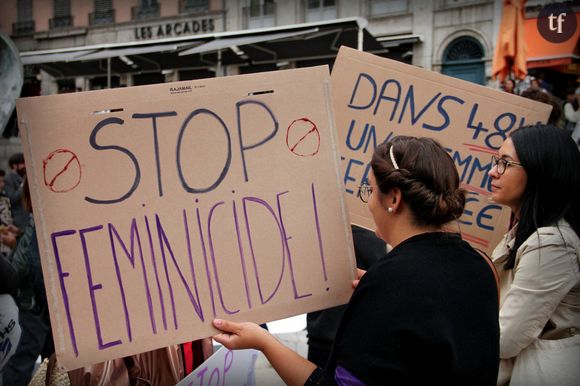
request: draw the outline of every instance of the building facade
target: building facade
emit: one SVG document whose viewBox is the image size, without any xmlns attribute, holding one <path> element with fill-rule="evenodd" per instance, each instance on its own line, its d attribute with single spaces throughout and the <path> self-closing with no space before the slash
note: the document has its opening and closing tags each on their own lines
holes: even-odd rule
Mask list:
<svg viewBox="0 0 580 386">
<path fill-rule="evenodd" d="M 304 26 L 318 30 L 311 33 L 332 35 L 333 31 L 318 26 L 331 21 L 358 18 L 364 19 L 365 38 L 374 40 L 371 52 L 483 84 L 489 80 L 495 39 L 501 18 L 501 0 L 483 0 L 190 0 L 3 0 L 0 6 L 0 28 L 15 41 L 22 55 L 30 95 L 144 84 L 303 66 L 309 64 L 333 63 L 332 54 L 320 55 L 298 48 L 280 60 L 274 54 L 271 60 L 254 60 L 253 56 L 244 60 L 243 49 L 268 51 L 268 40 L 255 43 L 233 44 L 222 51 L 223 66 L 214 57 L 215 53 L 207 51 L 185 56 L 169 54 L 195 46 L 200 42 L 234 36 L 238 33 L 252 31 L 257 36 L 269 32 L 285 33 L 284 27 Z M 227 60 L 232 47 L 239 50 L 239 60 Z M 338 23 L 333 28 L 344 29 L 349 26 Z M 268 39 L 279 40 L 280 36 L 274 34 Z M 112 49 L 119 52 L 110 54 L 102 52 Z M 356 41 L 343 42 L 355 47 Z M 292 50 L 290 43 L 285 49 Z"/>
<path fill-rule="evenodd" d="M 25 74 L 24 96 L 39 95 L 156 83 L 327 64 L 332 65 L 340 45 L 346 45 L 481 84 L 489 84 L 494 50 L 502 15 L 503 0 L 3 0 L 0 4 L 0 30 L 14 41 L 20 52 Z M 570 79 L 579 75 L 577 43 L 564 66 L 551 74 L 553 64 L 542 59 L 534 63 L 548 68 L 547 75 L 560 76 L 563 72 Z M 527 0 L 526 17 L 532 20 L 549 0 Z M 578 11 L 580 0 L 569 2 Z"/>
</svg>

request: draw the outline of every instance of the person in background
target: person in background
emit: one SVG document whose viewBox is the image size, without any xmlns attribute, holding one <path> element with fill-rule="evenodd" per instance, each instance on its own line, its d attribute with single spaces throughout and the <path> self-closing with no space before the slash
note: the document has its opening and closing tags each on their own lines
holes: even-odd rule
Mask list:
<svg viewBox="0 0 580 386">
<path fill-rule="evenodd" d="M 531 77 L 530 80 L 530 85 L 528 89 L 524 91 L 537 91 L 546 92 L 546 89 L 542 87 L 540 80 L 541 79 L 539 79 L 535 77 Z"/>
<path fill-rule="evenodd" d="M 494 385 L 497 379 L 499 346 L 498 297 L 495 276 L 490 262 L 462 240 L 459 234 L 444 231 L 443 226 L 461 216 L 465 203 L 465 191 L 459 187 L 460 180 L 452 159 L 442 146 L 432 139 L 400 136 L 378 146 L 374 151 L 368 185 L 360 186 L 360 198 L 367 203 L 375 224 L 376 234 L 394 248 L 377 262 L 354 284 L 355 289 L 340 324 L 326 369 L 322 369 L 285 346 L 255 323 L 237 323 L 221 319 L 214 319 L 213 325 L 222 332 L 213 338 L 229 349 L 255 348 L 262 351 L 287 385 L 435 384 L 456 385 Z"/>
<path fill-rule="evenodd" d="M 567 128 L 573 139 L 580 147 L 580 87 L 568 90 L 566 103 L 564 105 L 564 113 L 567 124 L 566 128 Z"/>
<path fill-rule="evenodd" d="M 4 170 L 0 169 L 0 254 L 7 257 L 16 244 L 16 238 L 20 231 L 13 225 L 13 223 L 10 200 L 5 194 L 4 183 L 5 174 Z"/>
<path fill-rule="evenodd" d="M 492 257 L 500 276 L 501 298 L 499 318 L 501 335 L 500 346 L 501 364 L 498 385 L 576 385 L 580 379 L 580 296 L 580 152 L 566 132 L 550 125 L 535 125 L 515 130 L 503 143 L 493 161 L 490 176 L 493 201 L 508 206 L 515 216 L 515 223 L 494 251 Z"/>
<path fill-rule="evenodd" d="M 536 89 L 530 87 L 522 92 L 521 95 L 523 97 L 541 102 L 552 106 L 552 110 L 548 119 L 548 124 L 550 124 L 559 127 L 562 114 L 562 109 L 559 103 L 554 96 L 542 90 Z"/>
<path fill-rule="evenodd" d="M 10 199 L 13 220 L 15 226 L 21 230 L 24 230 L 28 223 L 29 214 L 24 207 L 23 202 L 22 187 L 23 189 L 23 179 L 26 174 L 26 170 L 23 153 L 16 153 L 10 157 L 8 162 L 10 169 L 4 180 L 6 196 Z"/>
<path fill-rule="evenodd" d="M 324 367 L 329 357 L 330 351 L 341 319 L 347 305 L 344 305 L 324 310 L 313 312 L 307 314 L 308 350 L 308 360 L 320 367 Z M 384 256 L 387 250 L 385 242 L 376 236 L 373 232 L 355 225 L 351 225 L 357 268 L 364 270 L 368 270 L 370 266 Z"/>
<path fill-rule="evenodd" d="M 21 334 L 21 330 L 18 318 L 18 308 L 14 300 L 14 296 L 17 288 L 17 283 L 15 279 L 15 273 L 13 268 L 5 256 L 0 255 L 0 385 L 2 385 L 2 371 L 5 365 L 13 355 L 19 342 Z"/>
<path fill-rule="evenodd" d="M 2 375 L 3 385 L 27 385 L 31 379 L 36 360 L 39 355 L 48 356 L 54 351 L 49 319 L 48 310 L 35 227 L 33 218 L 29 187 L 26 178 L 23 183 L 23 204 L 28 213 L 28 223 L 14 250 L 8 258 L 14 270 L 14 274 L 17 284 L 16 300 L 19 308 L 19 317 L 22 333 L 19 344 L 14 355 L 6 365 Z"/>
<path fill-rule="evenodd" d="M 0 168 L 0 224 L 6 226 L 12 224 L 13 222 L 11 210 L 10 199 L 6 196 L 5 187 L 5 180 L 6 174 L 4 170 Z"/>
<path fill-rule="evenodd" d="M 506 92 L 512 94 L 516 93 L 515 92 L 515 81 L 509 78 L 506 78 L 503 83 L 502 85 L 502 89 Z"/>
</svg>

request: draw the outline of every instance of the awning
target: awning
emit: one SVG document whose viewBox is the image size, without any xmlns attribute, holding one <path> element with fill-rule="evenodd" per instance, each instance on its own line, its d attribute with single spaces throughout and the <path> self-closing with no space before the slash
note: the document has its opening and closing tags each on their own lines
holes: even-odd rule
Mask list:
<svg viewBox="0 0 580 386">
<path fill-rule="evenodd" d="M 272 41 L 299 36 L 315 32 L 318 32 L 318 28 L 313 28 L 302 31 L 294 32 L 271 34 L 266 34 L 246 36 L 241 37 L 223 38 L 216 39 L 196 47 L 180 52 L 179 56 L 189 55 L 206 52 L 211 52 L 224 49 L 235 46 L 240 46 L 259 43 L 267 41 Z"/>
<path fill-rule="evenodd" d="M 537 18 L 526 19 L 525 24 L 525 38 L 527 46 L 527 65 L 528 69 L 536 68 L 553 67 L 569 64 L 580 61 L 580 54 L 578 46 L 578 42 L 580 35 L 580 28 L 577 28 L 573 36 L 565 42 L 559 43 L 552 43 L 541 36 L 537 26 Z M 580 13 L 576 13 L 577 25 L 580 25 Z"/>
<path fill-rule="evenodd" d="M 108 73 L 113 75 L 128 73 L 157 73 L 167 70 L 206 70 L 227 65 L 234 65 L 245 67 L 271 66 L 290 61 L 296 62 L 298 66 L 327 62 L 336 57 L 339 47 L 343 45 L 400 60 L 407 60 L 409 51 L 414 43 L 421 40 L 418 36 L 402 35 L 390 37 L 382 37 L 380 42 L 366 30 L 367 22 L 364 18 L 355 17 L 325 21 L 238 31 L 231 31 L 134 42 L 105 44 L 40 51 L 21 52 L 21 57 L 24 64 L 35 64 L 57 78 L 67 78 L 79 76 L 103 76 Z"/>
<path fill-rule="evenodd" d="M 20 54 L 21 60 L 23 65 L 42 64 L 45 63 L 66 62 L 78 60 L 78 57 L 96 52 L 96 50 L 80 50 L 76 51 L 66 52 L 43 54 L 32 55 L 28 55 L 25 53 Z"/>
<path fill-rule="evenodd" d="M 151 53 L 174 51 L 186 46 L 190 46 L 192 43 L 175 43 L 173 44 L 153 45 L 142 47 L 130 47 L 115 49 L 106 49 L 98 51 L 94 51 L 85 55 L 78 55 L 75 59 L 83 61 L 90 60 L 102 59 L 126 56 L 139 55 Z"/>
<path fill-rule="evenodd" d="M 401 35 L 395 35 L 379 36 L 375 38 L 382 46 L 386 48 L 395 47 L 399 46 L 403 44 L 413 43 L 419 43 L 423 41 L 423 37 L 421 35 L 413 34 L 405 34 Z"/>
</svg>

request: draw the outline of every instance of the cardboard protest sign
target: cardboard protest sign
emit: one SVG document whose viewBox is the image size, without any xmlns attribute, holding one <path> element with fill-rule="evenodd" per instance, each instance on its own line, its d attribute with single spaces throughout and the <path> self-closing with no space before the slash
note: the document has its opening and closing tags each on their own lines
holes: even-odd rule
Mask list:
<svg viewBox="0 0 580 386">
<path fill-rule="evenodd" d="M 255 375 L 255 362 L 259 355 L 259 351 L 251 349 L 243 350 L 230 350 L 224 347 L 222 347 L 207 360 L 195 370 L 175 386 L 209 386 L 213 385 L 232 386 L 253 386 L 256 384 Z"/>
<path fill-rule="evenodd" d="M 355 276 L 355 263 L 342 183 L 329 95 L 329 77 L 327 67 L 315 68 L 83 93 L 21 99 L 17 104 L 57 354 L 60 362 L 68 369 L 216 334 L 211 324 L 213 317 L 264 322 L 347 302 L 352 292 L 351 281 Z"/>
<path fill-rule="evenodd" d="M 358 186 L 365 182 L 370 172 L 370 162 L 373 150 L 379 144 L 397 135 L 433 137 L 446 147 L 456 164 L 464 188 L 468 191 L 466 207 L 458 225 L 463 237 L 475 247 L 490 253 L 507 230 L 509 210 L 489 200 L 490 184 L 491 155 L 496 154 L 503 141 L 512 130 L 523 125 L 547 121 L 551 106 L 398 62 L 342 47 L 333 68 L 332 75 L 333 103 L 340 144 L 342 167 L 348 205 L 353 223 L 372 229 L 374 225 L 366 207 L 358 198 Z"/>
</svg>

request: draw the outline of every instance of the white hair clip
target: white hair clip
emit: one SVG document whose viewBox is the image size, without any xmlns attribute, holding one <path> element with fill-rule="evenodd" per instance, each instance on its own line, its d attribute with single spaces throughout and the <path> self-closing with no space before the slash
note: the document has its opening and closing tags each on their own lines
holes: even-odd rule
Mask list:
<svg viewBox="0 0 580 386">
<path fill-rule="evenodd" d="M 399 170 L 399 167 L 395 159 L 393 151 L 394 145 L 391 145 L 389 152 L 390 158 L 391 161 L 395 169 L 395 170 Z"/>
</svg>

